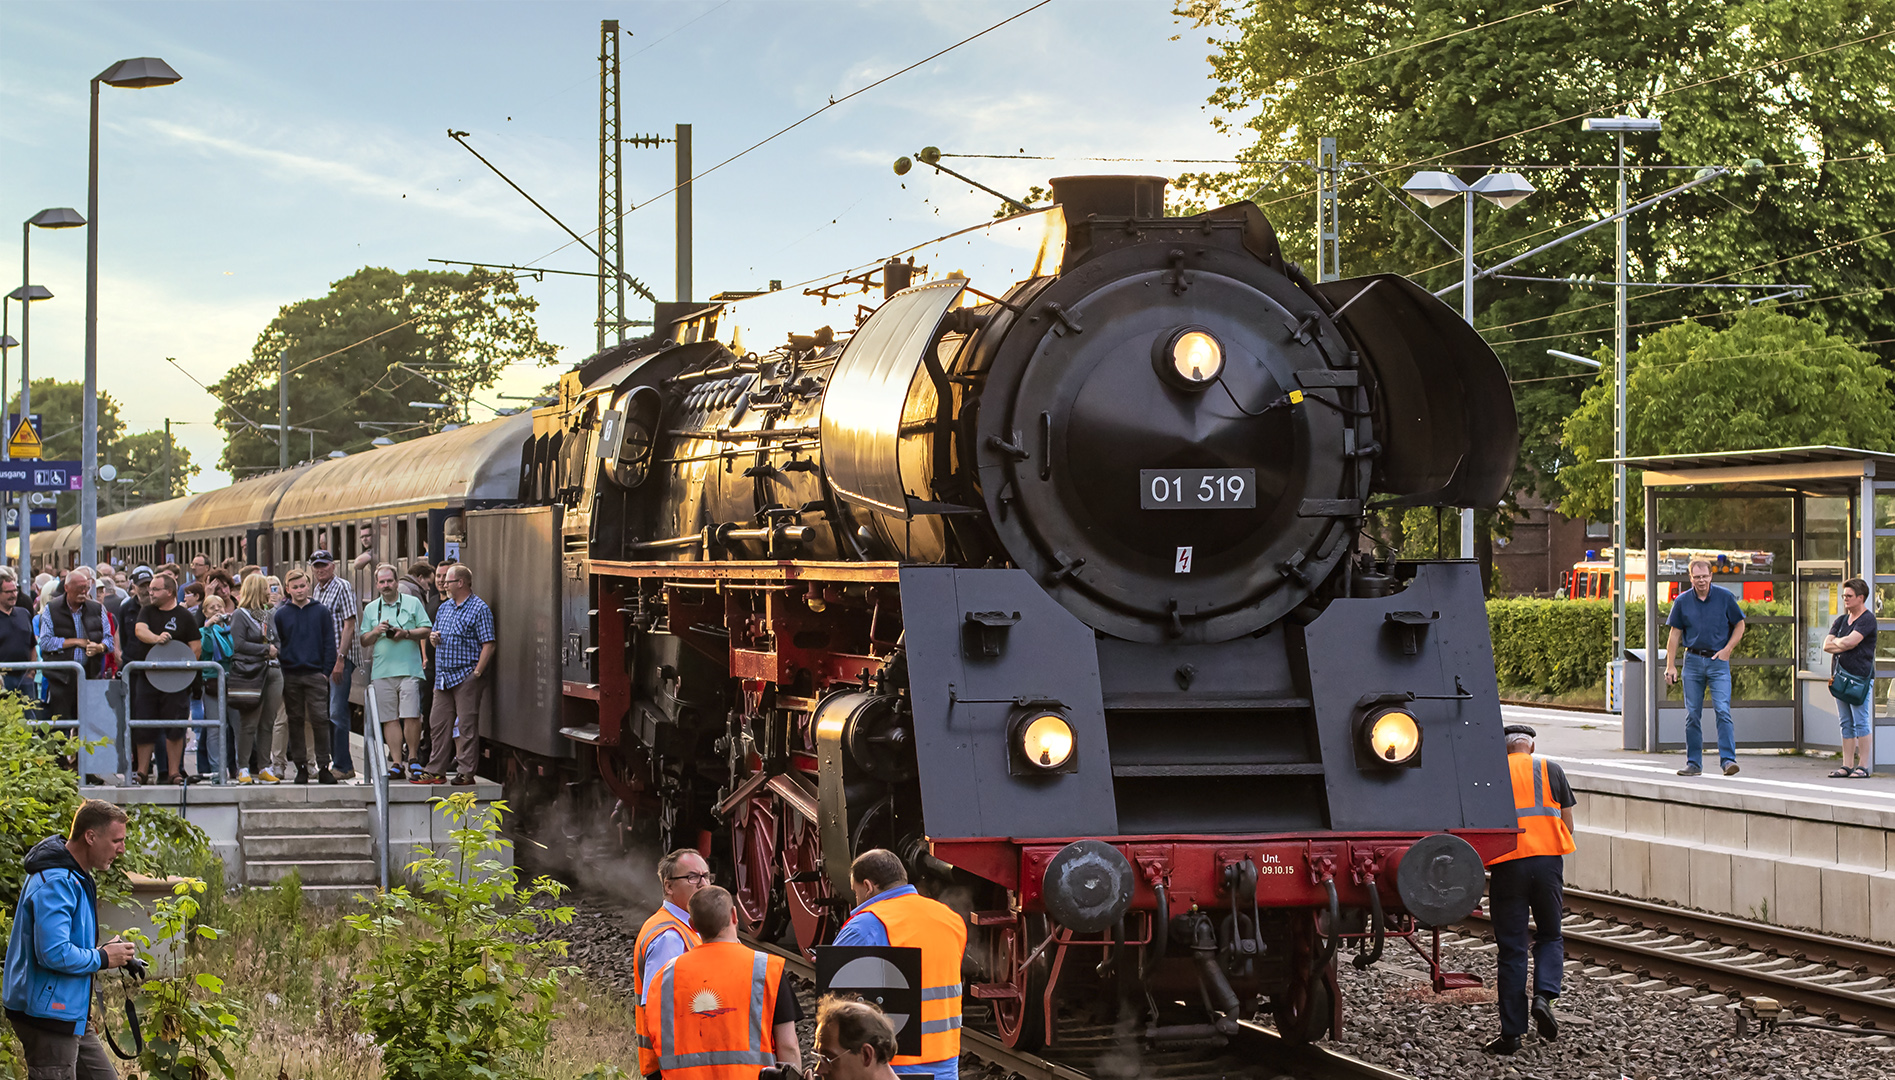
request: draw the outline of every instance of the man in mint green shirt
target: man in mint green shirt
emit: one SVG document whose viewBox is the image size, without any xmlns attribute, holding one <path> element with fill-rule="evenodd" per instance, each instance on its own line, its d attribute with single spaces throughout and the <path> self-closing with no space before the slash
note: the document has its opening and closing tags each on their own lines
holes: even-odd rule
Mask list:
<svg viewBox="0 0 1895 1080">
<path fill-rule="evenodd" d="M 372 646 L 370 665 L 370 695 L 388 747 L 390 779 L 418 779 L 423 767 L 419 753 L 421 717 L 421 681 L 425 667 L 421 644 L 428 639 L 432 623 L 421 600 L 400 591 L 398 574 L 394 566 L 384 563 L 375 570 L 378 595 L 363 608 L 361 644 Z"/>
</svg>

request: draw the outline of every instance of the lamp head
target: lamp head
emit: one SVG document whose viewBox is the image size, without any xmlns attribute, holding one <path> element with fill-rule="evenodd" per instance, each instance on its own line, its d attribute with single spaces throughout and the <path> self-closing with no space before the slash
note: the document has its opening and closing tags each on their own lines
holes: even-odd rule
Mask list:
<svg viewBox="0 0 1895 1080">
<path fill-rule="evenodd" d="M 1522 201 L 1536 191 L 1533 185 L 1518 173 L 1504 172 L 1483 176 L 1470 187 L 1473 192 L 1504 209 L 1508 209 Z"/>
<path fill-rule="evenodd" d="M 1451 173 L 1433 170 L 1425 170 L 1415 174 L 1402 187 L 1403 191 L 1431 208 L 1440 206 L 1467 191 L 1469 186 Z"/>
<path fill-rule="evenodd" d="M 1662 131 L 1662 123 L 1659 119 L 1624 116 L 1586 118 L 1582 123 L 1582 130 L 1589 132 L 1600 132 L 1626 134 L 1645 133 L 1656 133 Z"/>
<path fill-rule="evenodd" d="M 69 208 L 50 208 L 41 211 L 28 219 L 27 224 L 40 228 L 59 229 L 83 226 L 87 222 L 76 210 Z"/>
<path fill-rule="evenodd" d="M 19 342 L 10 335 L 0 335 L 0 349 L 5 349 L 18 346 Z"/>
<path fill-rule="evenodd" d="M 181 76 L 160 58 L 144 57 L 119 61 L 97 77 L 97 81 L 120 88 L 143 88 L 173 84 L 181 80 Z"/>
<path fill-rule="evenodd" d="M 53 298 L 53 294 L 45 286 L 29 285 L 16 288 L 7 294 L 7 298 L 16 301 L 26 300 L 33 301 L 39 301 Z"/>
</svg>

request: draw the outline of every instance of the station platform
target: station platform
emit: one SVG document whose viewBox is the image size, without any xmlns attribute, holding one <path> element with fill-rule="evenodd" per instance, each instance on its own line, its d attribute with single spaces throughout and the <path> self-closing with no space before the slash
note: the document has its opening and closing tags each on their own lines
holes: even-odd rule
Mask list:
<svg viewBox="0 0 1895 1080">
<path fill-rule="evenodd" d="M 1895 865 L 1891 865 L 1889 835 L 1895 828 L 1895 776 L 1879 775 L 1864 779 L 1830 779 L 1826 774 L 1840 764 L 1835 757 L 1770 751 L 1739 751 L 1740 774 L 1728 778 L 1718 771 L 1714 745 L 1704 776 L 1679 777 L 1683 753 L 1650 754 L 1622 750 L 1617 715 L 1512 705 L 1502 707 L 1507 722 L 1529 724 L 1537 730 L 1536 751 L 1560 763 L 1575 790 L 1575 853 L 1566 861 L 1569 886 L 1886 943 L 1895 943 Z"/>
</svg>

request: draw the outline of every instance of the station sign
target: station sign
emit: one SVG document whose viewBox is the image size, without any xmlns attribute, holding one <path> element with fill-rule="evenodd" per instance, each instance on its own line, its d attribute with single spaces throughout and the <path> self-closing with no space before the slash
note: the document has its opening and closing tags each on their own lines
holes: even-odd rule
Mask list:
<svg viewBox="0 0 1895 1080">
<path fill-rule="evenodd" d="M 32 530 L 36 532 L 50 531 L 57 528 L 57 510 L 32 510 L 30 521 Z M 19 523 L 19 507 L 8 507 L 5 511 L 5 527 L 10 530 L 17 530 Z"/>
<path fill-rule="evenodd" d="M 0 490 L 9 491 L 74 492 L 83 490 L 83 475 L 80 461 L 0 461 Z"/>
<path fill-rule="evenodd" d="M 8 456 L 15 459 L 34 460 L 40 459 L 43 449 L 40 432 L 40 414 L 32 414 L 29 422 L 20 418 L 18 414 L 8 414 L 7 429 L 10 433 L 8 441 Z"/>
</svg>

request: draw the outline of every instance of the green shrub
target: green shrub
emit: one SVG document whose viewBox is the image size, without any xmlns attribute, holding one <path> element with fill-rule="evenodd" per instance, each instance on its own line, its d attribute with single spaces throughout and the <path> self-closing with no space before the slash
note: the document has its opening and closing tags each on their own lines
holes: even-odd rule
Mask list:
<svg viewBox="0 0 1895 1080">
<path fill-rule="evenodd" d="M 407 868 L 419 881 L 418 892 L 403 886 L 375 896 L 367 913 L 349 916 L 346 922 L 370 939 L 375 950 L 368 975 L 351 1001 L 382 1048 L 384 1074 L 394 1080 L 507 1080 L 529 1077 L 545 1053 L 561 978 L 579 973 L 577 967 L 545 964 L 547 958 L 566 956 L 566 941 L 533 939 L 548 924 L 570 924 L 573 907 L 536 907 L 535 900 L 556 900 L 565 887 L 543 876 L 524 888 L 517 885 L 517 871 L 490 856 L 509 845 L 498 833 L 504 801 L 481 806 L 472 792 L 462 792 L 434 802 L 452 822 L 452 859 L 427 851 Z"/>
<path fill-rule="evenodd" d="M 1599 684 L 1606 676 L 1611 655 L 1612 603 L 1608 600 L 1509 599 L 1487 601 L 1497 680 L 1503 686 L 1524 687 L 1543 694 L 1561 694 Z M 1786 667 L 1739 667 L 1733 669 L 1733 698 L 1739 700 L 1788 697 L 1792 672 Z M 1736 654 L 1739 658 L 1790 657 L 1793 627 L 1788 624 L 1759 624 L 1751 622 Z M 1644 605 L 1642 601 L 1627 604 L 1627 635 L 1630 649 L 1644 648 Z M 1741 602 L 1747 616 L 1788 616 L 1792 610 L 1788 601 Z M 1671 604 L 1663 602 L 1659 609 L 1661 642 Z"/>
<path fill-rule="evenodd" d="M 224 997 L 224 979 L 214 974 L 202 972 L 187 976 L 183 970 L 185 957 L 195 952 L 199 942 L 216 940 L 223 931 L 200 923 L 200 900 L 208 888 L 204 880 L 189 878 L 175 884 L 172 895 L 155 903 L 151 921 L 160 941 L 171 946 L 158 955 L 146 953 L 155 976 L 141 983 L 137 999 L 148 1041 L 136 1060 L 149 1080 L 205 1080 L 215 1073 L 229 1080 L 235 1079 L 238 1070 L 226 1050 L 241 1033 L 237 1018 L 242 1006 Z M 153 942 L 140 931 L 132 930 L 125 936 L 148 949 Z"/>
</svg>

